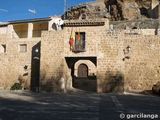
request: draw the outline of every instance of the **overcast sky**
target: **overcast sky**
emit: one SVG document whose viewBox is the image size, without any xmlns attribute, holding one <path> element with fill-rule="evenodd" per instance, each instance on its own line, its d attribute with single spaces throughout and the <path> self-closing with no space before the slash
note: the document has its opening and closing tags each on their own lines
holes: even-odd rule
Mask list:
<svg viewBox="0 0 160 120">
<path fill-rule="evenodd" d="M 64 0 L 0 0 L 1 1 L 0 8 L 0 22 L 6 22 L 10 20 L 19 20 L 28 19 L 39 18 L 51 16 L 55 15 L 59 15 L 63 14 L 64 8 Z M 80 3 L 83 3 L 91 1 L 96 1 L 94 0 L 67 0 L 67 7 L 69 7 L 73 5 L 76 5 Z M 28 12 L 28 9 L 36 9 L 37 13 L 35 17 L 34 14 L 30 12 Z"/>
</svg>

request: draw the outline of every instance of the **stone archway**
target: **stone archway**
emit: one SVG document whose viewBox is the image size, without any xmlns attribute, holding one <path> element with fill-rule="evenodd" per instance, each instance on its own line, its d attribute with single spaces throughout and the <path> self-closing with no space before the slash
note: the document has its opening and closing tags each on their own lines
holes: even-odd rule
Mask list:
<svg viewBox="0 0 160 120">
<path fill-rule="evenodd" d="M 76 62 L 74 66 L 74 76 L 77 77 L 78 77 L 78 69 L 80 65 L 85 65 L 86 65 L 88 69 L 88 74 L 87 72 L 88 76 L 92 76 L 95 75 L 96 77 L 96 67 L 94 63 L 89 60 L 80 60 Z M 83 66 L 83 67 L 84 67 L 85 66 Z"/>
<path fill-rule="evenodd" d="M 89 60 L 79 60 L 75 63 L 74 68 L 74 74 L 73 87 L 79 89 L 87 91 L 94 91 L 94 93 L 97 89 L 96 71 L 96 65 L 92 62 Z"/>
</svg>

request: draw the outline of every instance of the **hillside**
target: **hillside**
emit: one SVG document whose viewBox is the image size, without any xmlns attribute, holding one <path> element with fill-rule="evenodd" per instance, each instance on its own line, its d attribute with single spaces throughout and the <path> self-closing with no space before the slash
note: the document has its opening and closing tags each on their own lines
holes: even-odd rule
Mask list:
<svg viewBox="0 0 160 120">
<path fill-rule="evenodd" d="M 159 17 L 160 16 L 158 11 L 160 11 L 159 5 L 160 1 L 158 0 L 95 0 L 97 1 L 85 3 L 70 7 L 63 16 L 63 18 L 71 20 L 75 20 L 80 19 L 78 20 L 93 19 L 91 20 L 102 18 L 108 18 L 112 21 L 130 20 L 137 19 L 149 18 L 158 19 Z"/>
</svg>

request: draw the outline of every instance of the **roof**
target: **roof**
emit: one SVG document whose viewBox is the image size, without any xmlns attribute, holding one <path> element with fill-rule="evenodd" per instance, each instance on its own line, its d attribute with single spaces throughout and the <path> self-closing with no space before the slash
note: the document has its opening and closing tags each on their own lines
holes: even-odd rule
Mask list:
<svg viewBox="0 0 160 120">
<path fill-rule="evenodd" d="M 19 24 L 23 23 L 36 22 L 41 22 L 50 21 L 52 19 L 49 17 L 45 17 L 47 18 L 42 18 L 30 19 L 18 20 L 12 21 L 8 21 L 9 24 Z"/>
<path fill-rule="evenodd" d="M 8 23 L 6 23 L 0 22 L 0 27 L 4 27 L 8 25 Z"/>
<path fill-rule="evenodd" d="M 65 21 L 64 23 L 64 27 L 69 27 L 82 26 L 104 26 L 105 24 L 105 22 L 103 21 Z"/>
</svg>

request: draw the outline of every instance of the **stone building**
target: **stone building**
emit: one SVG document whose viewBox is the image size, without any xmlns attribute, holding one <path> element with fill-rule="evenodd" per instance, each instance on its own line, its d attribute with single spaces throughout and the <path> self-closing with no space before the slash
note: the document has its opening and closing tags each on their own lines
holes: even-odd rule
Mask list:
<svg viewBox="0 0 160 120">
<path fill-rule="evenodd" d="M 160 19 L 153 19 L 118 21 L 111 21 L 107 18 L 94 19 L 72 20 L 66 20 L 62 21 L 58 17 L 49 17 L 47 18 L 41 18 L 24 20 L 8 21 L 8 23 L 0 24 L 0 89 L 9 89 L 16 82 L 23 80 L 23 87 L 35 91 L 64 91 L 73 90 L 76 88 L 91 91 L 97 91 L 98 93 L 105 92 L 121 92 L 131 90 L 143 91 L 150 90 L 155 83 L 160 80 L 160 31 L 159 27 Z M 71 50 L 71 35 L 73 38 L 73 45 Z M 60 20 L 61 24 L 57 24 L 57 20 Z"/>
</svg>

